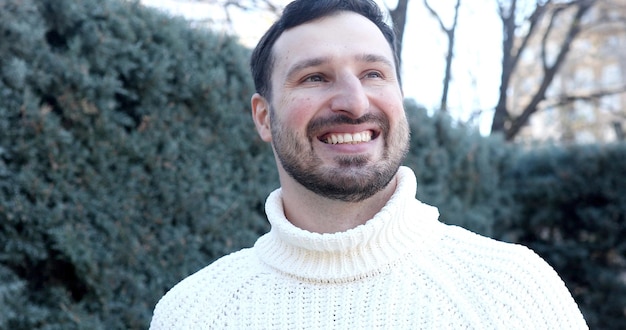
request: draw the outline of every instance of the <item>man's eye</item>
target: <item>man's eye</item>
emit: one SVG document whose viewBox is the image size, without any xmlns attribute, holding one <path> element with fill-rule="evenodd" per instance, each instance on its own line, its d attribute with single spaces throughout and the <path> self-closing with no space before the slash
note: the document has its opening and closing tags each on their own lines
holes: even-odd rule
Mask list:
<svg viewBox="0 0 626 330">
<path fill-rule="evenodd" d="M 372 71 L 365 74 L 366 78 L 382 78 L 382 74 L 380 72 L 374 71 Z"/>
<path fill-rule="evenodd" d="M 320 75 L 310 75 L 304 79 L 304 82 L 323 82 L 324 80 L 322 76 Z"/>
</svg>

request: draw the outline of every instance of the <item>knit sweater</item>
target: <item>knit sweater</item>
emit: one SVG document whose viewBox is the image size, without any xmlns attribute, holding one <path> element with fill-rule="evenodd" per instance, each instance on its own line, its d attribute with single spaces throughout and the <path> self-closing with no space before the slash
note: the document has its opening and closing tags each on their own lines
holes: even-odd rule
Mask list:
<svg viewBox="0 0 626 330">
<path fill-rule="evenodd" d="M 547 263 L 526 247 L 501 242 L 475 234 L 464 229 L 438 222 L 438 210 L 415 199 L 417 183 L 413 172 L 405 167 L 400 167 L 396 191 L 381 211 L 365 224 L 344 232 L 329 234 L 312 233 L 295 227 L 284 216 L 280 188 L 267 198 L 266 211 L 272 229 L 257 241 L 254 246 L 225 256 L 182 281 L 169 291 L 156 305 L 150 329 L 459 329 L 587 329 L 586 324 L 572 297 L 557 274 Z"/>
</svg>

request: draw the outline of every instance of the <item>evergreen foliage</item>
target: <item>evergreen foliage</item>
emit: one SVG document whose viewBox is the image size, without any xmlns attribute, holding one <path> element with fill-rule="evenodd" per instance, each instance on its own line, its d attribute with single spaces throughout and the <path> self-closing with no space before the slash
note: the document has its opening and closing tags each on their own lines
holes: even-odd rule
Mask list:
<svg viewBox="0 0 626 330">
<path fill-rule="evenodd" d="M 249 52 L 232 38 L 190 29 L 187 23 L 123 0 L 4 0 L 0 2 L 0 70 L 0 311 L 0 328 L 23 329 L 145 329 L 156 301 L 176 282 L 228 252 L 251 245 L 260 233 L 266 231 L 262 200 L 277 184 L 271 151 L 256 135 L 249 113 L 249 99 L 253 90 L 247 67 Z"/>
<path fill-rule="evenodd" d="M 502 222 L 498 231 L 502 238 L 529 246 L 550 263 L 562 277 L 577 301 L 591 329 L 626 329 L 626 235 L 626 144 L 539 148 L 521 154 L 506 176 L 514 188 L 515 207 L 509 222 Z"/>
<path fill-rule="evenodd" d="M 445 113 L 439 113 L 429 116 L 426 110 L 418 107 L 410 99 L 405 105 L 411 129 L 411 145 L 405 164 L 414 170 L 418 179 L 418 189 L 417 196 L 421 201 L 438 207 L 440 212 L 440 220 L 446 223 L 462 226 L 478 233 L 489 236 L 493 235 L 493 226 L 495 220 L 509 217 L 509 205 L 511 204 L 512 190 L 502 182 L 501 175 L 502 171 L 510 166 L 510 155 L 515 149 L 498 137 L 482 137 L 478 131 L 457 124 Z"/>
</svg>

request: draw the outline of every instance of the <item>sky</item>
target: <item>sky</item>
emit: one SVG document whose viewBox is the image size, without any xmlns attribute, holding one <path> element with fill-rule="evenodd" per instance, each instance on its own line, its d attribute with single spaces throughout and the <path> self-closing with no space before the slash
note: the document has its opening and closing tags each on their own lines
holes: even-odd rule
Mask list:
<svg viewBox="0 0 626 330">
<path fill-rule="evenodd" d="M 462 3 L 458 22 L 451 83 L 448 102 L 451 116 L 465 123 L 474 111 L 483 110 L 477 124 L 482 134 L 488 135 L 494 106 L 497 102 L 501 64 L 501 26 L 493 0 L 470 0 Z M 420 0 L 411 0 L 409 4 L 403 44 L 402 65 L 402 75 L 405 97 L 414 99 L 420 104 L 431 110 L 438 108 L 442 93 L 447 43 L 447 38 L 441 30 L 437 21 L 429 14 Z M 244 45 L 252 48 L 275 19 L 274 15 L 258 12 L 250 13 L 232 11 L 235 32 Z M 171 14 L 183 16 L 191 20 L 200 20 L 214 18 L 220 19 L 223 11 L 209 5 L 188 0 L 140 0 L 143 4 L 161 9 Z M 429 2 L 444 20 L 445 25 L 449 27 L 452 21 L 455 0 L 430 0 Z M 395 8 L 397 0 L 376 0 L 382 8 L 388 7 Z M 288 0 L 275 0 L 279 3 L 288 3 Z"/>
</svg>

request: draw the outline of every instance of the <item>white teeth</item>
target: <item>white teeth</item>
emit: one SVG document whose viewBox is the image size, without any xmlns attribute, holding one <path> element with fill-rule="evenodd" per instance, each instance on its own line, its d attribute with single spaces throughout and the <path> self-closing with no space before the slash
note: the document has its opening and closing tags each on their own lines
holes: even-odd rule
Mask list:
<svg viewBox="0 0 626 330">
<path fill-rule="evenodd" d="M 329 135 L 326 139 L 326 143 L 331 144 L 341 144 L 343 143 L 354 144 L 362 142 L 367 142 L 371 140 L 371 131 L 366 131 L 358 133 L 351 134 L 347 133 L 341 134 L 333 134 Z"/>
</svg>

